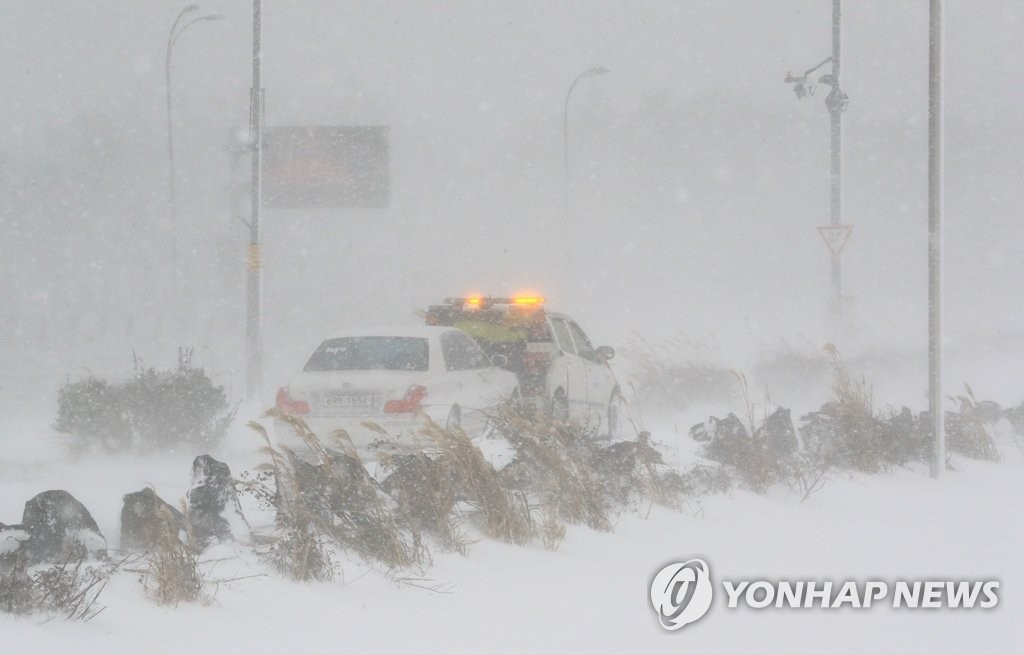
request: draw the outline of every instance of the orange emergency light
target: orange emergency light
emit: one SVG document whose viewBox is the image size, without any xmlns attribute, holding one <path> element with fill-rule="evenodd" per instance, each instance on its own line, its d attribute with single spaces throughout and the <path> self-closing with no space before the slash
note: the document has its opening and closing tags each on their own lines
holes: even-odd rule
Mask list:
<svg viewBox="0 0 1024 655">
<path fill-rule="evenodd" d="M 543 297 L 517 297 L 513 299 L 514 303 L 518 305 L 535 305 L 544 304 L 545 300 Z"/>
</svg>

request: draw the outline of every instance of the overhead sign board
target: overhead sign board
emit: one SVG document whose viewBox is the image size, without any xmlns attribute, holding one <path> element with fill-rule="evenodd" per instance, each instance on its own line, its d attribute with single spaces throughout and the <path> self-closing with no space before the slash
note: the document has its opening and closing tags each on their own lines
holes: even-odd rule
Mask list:
<svg viewBox="0 0 1024 655">
<path fill-rule="evenodd" d="M 264 135 L 263 170 L 263 200 L 266 207 L 285 209 L 343 208 L 380 208 L 389 206 L 390 189 L 389 178 L 389 131 L 387 126 L 282 126 L 267 128 Z"/>
</svg>

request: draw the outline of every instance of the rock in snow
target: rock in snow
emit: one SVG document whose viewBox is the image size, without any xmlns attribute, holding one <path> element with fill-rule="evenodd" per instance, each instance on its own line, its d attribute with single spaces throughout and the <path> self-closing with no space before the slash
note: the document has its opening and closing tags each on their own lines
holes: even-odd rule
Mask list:
<svg viewBox="0 0 1024 655">
<path fill-rule="evenodd" d="M 124 495 L 121 516 L 121 548 L 126 551 L 142 552 L 152 550 L 169 538 L 183 540 L 187 539 L 187 530 L 183 514 L 160 498 L 152 488 L 148 487 L 140 491 Z"/>
<path fill-rule="evenodd" d="M 788 454 L 796 451 L 799 446 L 790 410 L 779 407 L 763 421 L 763 425 L 757 430 L 757 436 L 766 440 L 770 449 L 777 453 Z"/>
<path fill-rule="evenodd" d="M 241 511 L 229 466 L 207 455 L 202 455 L 193 460 L 192 487 L 188 493 L 189 515 L 194 537 L 200 548 L 204 548 L 215 540 L 224 541 L 245 541 L 249 533 L 249 527 Z"/>
<path fill-rule="evenodd" d="M 22 546 L 18 550 L 24 547 L 30 563 L 53 562 L 57 563 L 73 558 L 92 556 L 106 557 L 106 541 L 88 510 L 68 492 L 63 490 L 51 490 L 43 492 L 26 502 L 20 530 L 28 533 L 28 538 L 19 540 Z"/>
</svg>

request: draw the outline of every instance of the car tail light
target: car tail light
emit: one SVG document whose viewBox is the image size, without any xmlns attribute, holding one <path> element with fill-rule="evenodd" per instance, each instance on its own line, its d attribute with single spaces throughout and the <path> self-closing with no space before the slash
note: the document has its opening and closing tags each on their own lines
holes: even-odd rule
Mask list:
<svg viewBox="0 0 1024 655">
<path fill-rule="evenodd" d="M 386 413 L 409 413 L 417 411 L 421 408 L 423 399 L 427 396 L 427 389 L 420 385 L 411 385 L 401 400 L 389 400 L 384 403 L 383 411 Z"/>
<path fill-rule="evenodd" d="M 290 396 L 287 388 L 283 387 L 278 390 L 276 398 L 276 407 L 285 414 L 296 415 L 308 414 L 310 409 L 308 402 L 300 400 L 293 400 Z"/>
</svg>

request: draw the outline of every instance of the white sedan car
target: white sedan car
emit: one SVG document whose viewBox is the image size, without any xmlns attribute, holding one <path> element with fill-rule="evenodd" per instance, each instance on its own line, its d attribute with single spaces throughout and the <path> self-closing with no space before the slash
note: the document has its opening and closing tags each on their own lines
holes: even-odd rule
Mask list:
<svg viewBox="0 0 1024 655">
<path fill-rule="evenodd" d="M 311 355 L 303 370 L 277 393 L 277 408 L 283 412 L 303 419 L 321 439 L 336 429 L 344 429 L 361 452 L 381 436 L 362 424 L 368 421 L 383 427 L 390 435 L 403 442 L 411 442 L 410 432 L 422 425 L 424 415 L 443 427 L 462 427 L 471 436 L 479 435 L 486 423 L 485 411 L 512 397 L 518 384 L 514 373 L 493 366 L 479 345 L 464 332 L 448 327 L 415 326 L 407 328 L 364 329 L 338 334 L 324 341 Z M 277 424 L 278 439 L 287 438 L 288 426 Z"/>
</svg>

